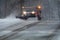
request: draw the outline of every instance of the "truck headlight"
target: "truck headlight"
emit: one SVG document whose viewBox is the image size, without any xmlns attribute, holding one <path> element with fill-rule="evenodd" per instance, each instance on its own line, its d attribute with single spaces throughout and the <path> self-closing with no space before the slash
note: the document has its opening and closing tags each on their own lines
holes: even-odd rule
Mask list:
<svg viewBox="0 0 60 40">
<path fill-rule="evenodd" d="M 27 12 L 25 11 L 23 11 L 23 15 L 26 15 Z"/>
<path fill-rule="evenodd" d="M 35 11 L 32 11 L 32 14 L 35 14 Z"/>
</svg>

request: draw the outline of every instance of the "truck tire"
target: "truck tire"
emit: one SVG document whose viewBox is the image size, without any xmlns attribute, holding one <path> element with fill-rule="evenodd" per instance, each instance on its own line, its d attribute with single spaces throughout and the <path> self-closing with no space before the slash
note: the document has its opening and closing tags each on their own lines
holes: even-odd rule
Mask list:
<svg viewBox="0 0 60 40">
<path fill-rule="evenodd" d="M 37 19 L 40 20 L 41 20 L 41 18 L 38 14 Z"/>
</svg>

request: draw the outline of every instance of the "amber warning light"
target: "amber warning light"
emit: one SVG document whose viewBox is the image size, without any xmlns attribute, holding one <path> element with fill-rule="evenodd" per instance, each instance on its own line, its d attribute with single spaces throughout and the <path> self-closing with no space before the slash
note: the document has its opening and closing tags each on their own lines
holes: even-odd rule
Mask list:
<svg viewBox="0 0 60 40">
<path fill-rule="evenodd" d="M 37 8 L 39 11 L 42 7 L 41 6 L 37 6 Z"/>
</svg>

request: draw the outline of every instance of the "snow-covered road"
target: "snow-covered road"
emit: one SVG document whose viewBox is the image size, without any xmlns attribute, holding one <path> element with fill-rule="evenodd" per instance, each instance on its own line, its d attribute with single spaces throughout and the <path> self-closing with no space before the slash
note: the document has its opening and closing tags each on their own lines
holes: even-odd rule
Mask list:
<svg viewBox="0 0 60 40">
<path fill-rule="evenodd" d="M 27 21 L 29 20 L 25 20 L 13 18 L 6 18 L 4 19 L 0 19 L 0 24 L 1 22 L 0 27 L 0 36 L 1 36 L 12 31 L 25 26 L 26 25 L 36 22 L 39 22 L 37 20 L 33 21 L 35 20 L 30 21 L 32 20 Z"/>
<path fill-rule="evenodd" d="M 44 37 L 45 36 L 46 37 L 46 36 L 49 36 L 56 33 L 55 31 L 56 31 L 59 23 L 59 21 L 56 21 L 56 20 L 54 21 L 54 20 L 45 20 L 45 21 L 44 20 L 38 21 L 36 20 L 36 18 L 35 19 L 33 18 L 34 20 L 31 21 L 30 20 L 26 20 L 24 21 L 24 20 L 20 20 L 20 19 L 14 19 L 14 22 L 13 19 L 9 19 L 11 22 L 9 22 L 7 21 L 7 22 L 5 22 L 5 25 L 7 25 L 6 23 L 8 23 L 9 26 L 7 26 L 6 27 L 4 26 L 4 28 L 1 28 L 0 35 L 1 37 L 0 37 L 0 40 L 15 40 L 18 39 L 18 40 L 20 39 L 23 40 L 23 39 L 26 40 L 26 39 L 33 40 L 34 39 L 35 40 L 36 37 L 36 40 L 38 39 L 38 40 L 42 38 L 38 38 L 38 37 Z M 46 39 L 47 40 L 48 38 L 47 39 L 45 38 L 43 39 L 42 40 Z M 13 23 L 12 25 L 11 23 Z M 8 20 L 8 19 L 5 19 Z M 35 23 L 37 23 L 35 24 Z M 31 26 L 31 25 L 33 25 Z M 21 30 L 23 30 L 21 31 Z M 20 36 L 20 35 L 22 35 Z M 35 21 L 34 21 L 35 20 Z M 3 26 L 3 25 L 2 25 Z M 22 29 L 23 28 L 23 29 Z M 21 30 L 20 30 L 21 29 Z"/>
</svg>

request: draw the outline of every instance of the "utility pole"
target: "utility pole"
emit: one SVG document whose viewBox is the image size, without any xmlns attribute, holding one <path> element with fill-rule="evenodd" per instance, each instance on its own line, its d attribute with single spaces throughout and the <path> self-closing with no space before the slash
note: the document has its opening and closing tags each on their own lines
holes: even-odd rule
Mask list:
<svg viewBox="0 0 60 40">
<path fill-rule="evenodd" d="M 3 14 L 5 18 L 7 15 L 7 0 L 5 0 L 5 13 Z"/>
<path fill-rule="evenodd" d="M 23 10 L 22 7 L 24 4 L 24 0 L 20 0 L 20 1 L 21 13 L 21 15 Z"/>
</svg>

